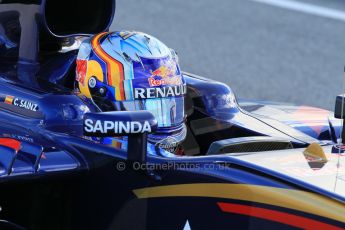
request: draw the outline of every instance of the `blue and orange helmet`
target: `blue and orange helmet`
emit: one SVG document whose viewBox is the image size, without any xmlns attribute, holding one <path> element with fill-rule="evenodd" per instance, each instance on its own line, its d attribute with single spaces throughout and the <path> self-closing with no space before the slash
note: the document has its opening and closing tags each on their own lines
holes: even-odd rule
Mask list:
<svg viewBox="0 0 345 230">
<path fill-rule="evenodd" d="M 158 132 L 149 136 L 149 141 L 156 143 L 166 138 L 172 138 L 178 142 L 180 142 L 185 139 L 186 133 L 185 127 L 184 96 L 186 93 L 186 84 L 178 64 L 178 58 L 175 52 L 157 39 L 149 35 L 138 32 L 121 31 L 109 33 L 107 32 L 96 35 L 86 40 L 81 44 L 77 60 L 77 82 L 80 93 L 95 103 L 101 111 L 127 111 L 148 110 L 154 114 L 158 122 Z"/>
</svg>

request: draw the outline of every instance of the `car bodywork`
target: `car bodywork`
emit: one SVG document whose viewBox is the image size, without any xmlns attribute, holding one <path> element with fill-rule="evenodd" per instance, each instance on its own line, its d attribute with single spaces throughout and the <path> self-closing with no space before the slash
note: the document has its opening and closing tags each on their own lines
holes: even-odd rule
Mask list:
<svg viewBox="0 0 345 230">
<path fill-rule="evenodd" d="M 231 227 L 238 229 L 293 229 L 297 228 L 316 229 L 345 229 L 345 172 L 343 147 L 337 143 L 340 136 L 341 124 L 329 111 L 310 107 L 259 101 L 237 100 L 232 91 L 227 85 L 188 73 L 184 73 L 188 89 L 186 105 L 188 135 L 185 156 L 160 156 L 149 152 L 141 146 L 126 151 L 102 144 L 98 138 L 86 138 L 83 133 L 83 117 L 86 113 L 99 111 L 73 90 L 75 62 L 80 36 L 106 31 L 111 23 L 115 8 L 114 1 L 76 1 L 72 4 L 62 1 L 38 1 L 3 0 L 0 5 L 0 155 L 0 229 L 218 229 Z M 130 160 L 131 151 L 146 155 L 141 161 Z M 86 19 L 81 14 L 91 11 L 99 16 Z M 324 157 L 314 153 L 324 152 Z M 65 15 L 57 13 L 64 11 Z"/>
</svg>

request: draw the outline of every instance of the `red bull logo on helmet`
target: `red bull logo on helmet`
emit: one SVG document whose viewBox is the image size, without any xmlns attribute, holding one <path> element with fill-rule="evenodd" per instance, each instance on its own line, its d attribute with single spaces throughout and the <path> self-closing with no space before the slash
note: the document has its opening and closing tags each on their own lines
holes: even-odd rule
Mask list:
<svg viewBox="0 0 345 230">
<path fill-rule="evenodd" d="M 150 77 L 148 79 L 149 84 L 151 87 L 155 87 L 165 85 L 181 85 L 182 83 L 182 81 L 181 77 L 176 75 L 176 66 L 162 66 L 160 67 L 154 71 L 152 71 L 152 73 Z"/>
<path fill-rule="evenodd" d="M 77 69 L 76 69 L 77 71 L 76 80 L 83 85 L 85 84 L 85 80 L 87 69 L 87 61 L 85 60 L 78 60 L 76 61 L 77 65 Z"/>
</svg>

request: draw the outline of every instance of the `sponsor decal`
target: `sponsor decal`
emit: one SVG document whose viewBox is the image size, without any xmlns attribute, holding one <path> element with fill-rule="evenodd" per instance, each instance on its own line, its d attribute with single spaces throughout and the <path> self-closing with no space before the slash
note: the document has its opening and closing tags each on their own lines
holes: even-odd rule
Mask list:
<svg viewBox="0 0 345 230">
<path fill-rule="evenodd" d="M 217 107 L 218 109 L 229 108 L 233 108 L 237 107 L 236 105 L 236 101 L 235 97 L 233 93 L 231 93 L 224 95 L 220 95 L 217 101 Z"/>
<path fill-rule="evenodd" d="M 34 143 L 34 139 L 30 137 L 17 135 L 12 135 L 12 137 L 19 140 L 28 142 L 33 143 Z"/>
<path fill-rule="evenodd" d="M 13 138 L 18 140 L 23 141 L 34 143 L 34 139 L 30 137 L 26 136 L 22 136 L 14 134 L 3 134 L 2 137 L 1 136 L 0 138 Z"/>
<path fill-rule="evenodd" d="M 13 97 L 14 96 L 6 96 L 4 103 L 11 105 L 12 105 L 25 109 L 30 110 L 36 112 L 40 109 L 38 109 L 38 104 L 36 104 L 32 102 L 25 100 Z"/>
<path fill-rule="evenodd" d="M 156 143 L 155 146 L 156 146 L 165 150 L 171 153 L 173 153 L 175 154 L 180 146 L 178 140 L 173 137 L 168 137 Z"/>
<path fill-rule="evenodd" d="M 187 86 L 185 85 L 177 85 L 175 86 L 170 86 L 159 88 L 134 88 L 134 98 L 137 99 L 147 99 L 156 98 L 173 97 L 185 95 L 187 91 Z"/>
<path fill-rule="evenodd" d="M 152 88 L 153 87 L 168 85 L 180 85 L 182 84 L 182 80 L 180 76 L 176 75 L 176 66 L 162 66 L 157 69 L 158 70 L 153 71 L 151 75 L 148 79 L 149 84 Z"/>
<path fill-rule="evenodd" d="M 78 60 L 76 61 L 77 65 L 77 74 L 76 78 L 77 82 L 81 83 L 84 87 L 85 85 L 85 81 L 87 69 L 87 61 L 85 60 Z"/>
<path fill-rule="evenodd" d="M 126 121 L 128 122 L 120 121 L 105 121 L 97 120 L 95 121 L 91 119 L 86 119 L 84 123 L 85 125 L 84 129 L 86 133 L 90 134 L 94 134 L 98 133 L 105 134 L 111 133 L 112 134 L 135 134 L 140 133 L 151 132 L 151 128 L 150 124 L 147 120 L 143 123 L 135 121 Z"/>
<path fill-rule="evenodd" d="M 182 84 L 182 81 L 180 77 L 176 76 L 175 77 L 166 79 L 156 79 L 152 77 L 148 78 L 149 85 L 152 87 L 155 87 L 163 85 L 178 85 Z"/>
</svg>

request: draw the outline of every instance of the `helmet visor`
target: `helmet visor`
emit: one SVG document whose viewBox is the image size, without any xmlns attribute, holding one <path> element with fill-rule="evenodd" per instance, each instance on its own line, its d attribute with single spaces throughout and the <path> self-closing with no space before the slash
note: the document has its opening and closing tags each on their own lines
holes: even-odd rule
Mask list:
<svg viewBox="0 0 345 230">
<path fill-rule="evenodd" d="M 174 127 L 182 124 L 185 118 L 184 114 L 184 97 L 178 97 L 174 98 L 162 98 L 144 99 L 132 101 L 114 101 L 114 107 L 118 110 L 134 111 L 143 110 L 150 111 L 155 117 L 158 123 L 158 127 L 162 128 L 169 127 Z"/>
</svg>

